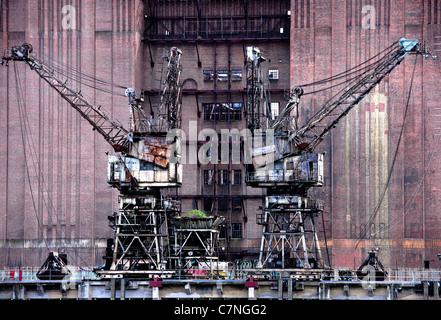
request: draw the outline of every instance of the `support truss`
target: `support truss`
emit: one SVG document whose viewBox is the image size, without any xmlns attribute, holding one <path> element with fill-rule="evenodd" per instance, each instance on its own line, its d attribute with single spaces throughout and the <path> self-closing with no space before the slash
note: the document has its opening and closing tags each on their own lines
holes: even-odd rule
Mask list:
<svg viewBox="0 0 441 320">
<path fill-rule="evenodd" d="M 214 271 L 219 258 L 219 240 L 220 224 L 225 220 L 223 217 L 191 218 L 179 217 L 174 220 L 174 243 L 170 258 L 176 269 L 186 272 L 193 268 L 201 268 Z"/>
<path fill-rule="evenodd" d="M 320 246 L 318 239 L 315 218 L 322 213 L 322 209 L 318 202 L 314 200 L 297 196 L 272 196 L 266 198 L 266 205 L 263 213 L 257 216 L 257 222 L 263 226 L 259 262 L 259 267 L 268 268 L 268 267 L 289 268 L 315 268 L 323 266 L 323 261 Z"/>
<path fill-rule="evenodd" d="M 169 250 L 168 235 L 168 216 L 176 214 L 179 209 L 177 204 L 170 200 L 160 196 L 120 196 L 120 210 L 111 217 L 109 219 L 114 230 L 114 237 L 112 263 L 110 270 L 161 270 L 167 267 L 166 255 Z"/>
</svg>

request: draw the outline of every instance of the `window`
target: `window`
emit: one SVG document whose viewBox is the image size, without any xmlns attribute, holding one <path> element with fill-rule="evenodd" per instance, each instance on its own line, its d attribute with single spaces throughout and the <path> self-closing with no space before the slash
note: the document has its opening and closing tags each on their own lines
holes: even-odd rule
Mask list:
<svg viewBox="0 0 441 320">
<path fill-rule="evenodd" d="M 204 120 L 209 121 L 217 120 L 222 121 L 227 121 L 228 119 L 233 120 L 241 120 L 242 110 L 242 103 L 218 103 L 214 104 L 212 103 L 203 104 L 204 114 Z"/>
<path fill-rule="evenodd" d="M 218 135 L 219 146 L 218 155 L 219 160 L 221 164 L 228 164 L 229 160 L 229 134 L 227 133 L 222 133 Z"/>
<path fill-rule="evenodd" d="M 218 173 L 218 184 L 221 185 L 228 185 L 228 171 L 226 170 L 219 170 Z"/>
<path fill-rule="evenodd" d="M 242 158 L 242 153 L 241 134 L 237 134 L 233 133 L 231 135 L 231 159 L 233 164 L 238 164 L 241 162 Z"/>
<path fill-rule="evenodd" d="M 269 69 L 268 72 L 268 79 L 271 80 L 278 80 L 279 78 L 279 70 L 277 69 Z"/>
<path fill-rule="evenodd" d="M 275 120 L 279 115 L 279 103 L 277 102 L 271 102 L 271 114 L 272 120 Z"/>
<path fill-rule="evenodd" d="M 221 225 L 220 228 L 219 238 L 221 238 L 225 239 L 227 234 L 226 230 L 228 229 L 225 226 Z"/>
<path fill-rule="evenodd" d="M 228 200 L 227 202 L 228 198 L 226 197 L 222 197 L 224 198 L 218 198 L 218 210 L 222 212 L 226 212 L 227 210 Z"/>
<path fill-rule="evenodd" d="M 233 180 L 232 178 L 233 185 L 241 185 L 242 183 L 242 170 L 233 170 Z"/>
<path fill-rule="evenodd" d="M 204 185 L 213 185 L 213 170 L 204 170 Z"/>
<path fill-rule="evenodd" d="M 242 103 L 232 103 L 232 107 L 230 103 L 230 105 L 232 113 L 232 115 L 230 111 L 230 120 L 241 120 L 242 110 Z"/>
<path fill-rule="evenodd" d="M 232 223 L 232 238 L 242 238 L 242 223 Z"/>
<path fill-rule="evenodd" d="M 208 213 L 209 212 L 211 213 L 213 210 L 213 198 L 205 198 L 203 199 L 204 207 L 204 212 Z"/>
<path fill-rule="evenodd" d="M 227 82 L 228 80 L 228 71 L 226 70 L 219 70 L 217 73 L 217 80 L 220 82 Z"/>
<path fill-rule="evenodd" d="M 204 77 L 204 81 L 206 82 L 213 81 L 214 79 L 214 71 L 212 70 L 204 70 L 203 73 Z"/>
<path fill-rule="evenodd" d="M 231 201 L 232 203 L 232 211 L 235 212 L 241 212 L 242 210 L 242 198 L 240 197 L 232 197 Z"/>
<path fill-rule="evenodd" d="M 242 70 L 232 70 L 232 81 L 242 81 Z"/>
<path fill-rule="evenodd" d="M 145 170 L 154 171 L 156 167 L 153 163 L 150 163 L 146 161 L 140 161 L 140 170 L 143 171 Z"/>
</svg>

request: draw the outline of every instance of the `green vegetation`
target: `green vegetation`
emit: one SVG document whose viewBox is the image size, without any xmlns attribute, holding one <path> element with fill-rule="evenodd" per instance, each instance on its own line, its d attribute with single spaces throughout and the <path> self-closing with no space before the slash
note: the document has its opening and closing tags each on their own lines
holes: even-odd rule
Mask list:
<svg viewBox="0 0 441 320">
<path fill-rule="evenodd" d="M 186 214 L 186 217 L 197 218 L 207 218 L 206 214 L 200 210 L 195 209 L 193 210 L 192 210 Z"/>
</svg>

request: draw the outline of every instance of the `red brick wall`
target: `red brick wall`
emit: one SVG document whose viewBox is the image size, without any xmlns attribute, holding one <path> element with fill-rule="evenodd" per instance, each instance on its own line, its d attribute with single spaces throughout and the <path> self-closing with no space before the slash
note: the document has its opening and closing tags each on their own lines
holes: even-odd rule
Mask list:
<svg viewBox="0 0 441 320">
<path fill-rule="evenodd" d="M 0 186 L 0 266 L 13 265 L 40 266 L 48 254 L 43 239 L 47 239 L 50 249 L 55 250 L 59 247 L 77 247 L 67 249 L 69 262 L 76 265 L 91 266 L 102 264 L 102 252 L 105 239 L 112 236 L 112 231 L 107 224 L 107 216 L 117 209 L 117 192 L 107 186 L 106 179 L 107 151 L 112 151 L 101 136 L 93 132 L 88 124 L 44 82 L 22 62 L 17 62 L 26 109 L 20 118 L 17 100 L 14 64 L 0 68 L 0 90 L 1 102 L 0 130 L 3 138 L 0 143 L 0 169 L 3 177 Z M 31 43 L 37 56 L 46 55 L 84 73 L 117 84 L 136 87 L 139 75 L 133 62 L 139 53 L 139 29 L 143 10 L 141 1 L 133 0 L 119 1 L 119 6 L 113 6 L 111 1 L 86 1 L 76 0 L 64 2 L 44 0 L 38 1 L 1 1 L 1 50 L 26 42 Z M 95 100 L 124 124 L 128 124 L 128 107 L 124 89 L 114 88 L 118 95 L 112 95 L 69 81 L 68 83 L 90 99 Z M 76 10 L 76 29 L 64 30 L 62 22 L 68 13 L 61 13 L 64 5 L 73 5 Z M 22 128 L 24 130 L 26 154 L 24 158 Z M 25 115 L 28 122 L 24 125 Z M 27 169 L 30 175 L 28 180 Z"/>
</svg>

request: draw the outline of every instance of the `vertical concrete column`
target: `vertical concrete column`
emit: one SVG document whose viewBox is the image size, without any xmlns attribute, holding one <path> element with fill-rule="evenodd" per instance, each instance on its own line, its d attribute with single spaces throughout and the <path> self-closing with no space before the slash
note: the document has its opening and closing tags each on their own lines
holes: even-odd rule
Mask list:
<svg viewBox="0 0 441 320">
<path fill-rule="evenodd" d="M 280 277 L 278 280 L 278 300 L 283 300 L 283 279 Z"/>
<path fill-rule="evenodd" d="M 121 278 L 120 287 L 120 300 L 125 300 L 125 279 L 123 278 Z"/>
<path fill-rule="evenodd" d="M 152 290 L 152 299 L 155 300 L 160 300 L 159 293 L 159 287 L 153 287 Z"/>
<path fill-rule="evenodd" d="M 255 290 L 254 290 L 257 286 L 257 284 L 254 280 L 252 276 L 250 279 L 245 282 L 245 287 L 248 288 L 248 300 L 256 300 L 255 294 Z"/>
<path fill-rule="evenodd" d="M 423 292 L 424 300 L 428 300 L 429 299 L 428 288 L 428 281 L 423 281 Z"/>
<path fill-rule="evenodd" d="M 115 300 L 115 295 L 116 283 L 116 279 L 114 278 L 112 278 L 110 282 L 110 289 L 111 291 L 110 300 Z"/>
<path fill-rule="evenodd" d="M 252 287 L 249 287 L 248 290 L 248 300 L 256 300 L 255 295 L 255 291 L 254 289 L 256 288 Z"/>
<path fill-rule="evenodd" d="M 387 288 L 387 300 L 394 300 L 396 299 L 395 294 L 395 288 L 393 284 L 392 285 L 388 285 Z"/>
<path fill-rule="evenodd" d="M 158 276 L 154 276 L 152 281 L 149 282 L 149 285 L 152 289 L 152 299 L 155 300 L 160 300 L 159 292 L 159 288 L 162 287 L 162 280 L 161 282 L 158 278 Z"/>
<path fill-rule="evenodd" d="M 13 294 L 12 299 L 15 300 L 24 300 L 24 295 L 25 288 L 24 290 L 24 285 L 20 284 L 15 284 L 13 287 Z"/>
<path fill-rule="evenodd" d="M 330 288 L 324 283 L 320 283 L 318 289 L 319 287 L 319 300 L 329 300 L 330 298 Z"/>
<path fill-rule="evenodd" d="M 292 300 L 293 298 L 293 279 L 289 278 L 288 281 L 288 300 Z"/>
<path fill-rule="evenodd" d="M 78 299 L 81 300 L 90 300 L 90 285 L 89 281 L 84 281 L 78 285 Z"/>
</svg>

